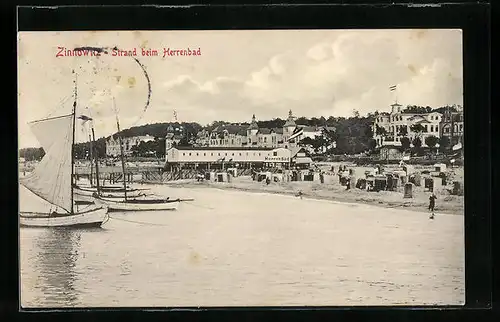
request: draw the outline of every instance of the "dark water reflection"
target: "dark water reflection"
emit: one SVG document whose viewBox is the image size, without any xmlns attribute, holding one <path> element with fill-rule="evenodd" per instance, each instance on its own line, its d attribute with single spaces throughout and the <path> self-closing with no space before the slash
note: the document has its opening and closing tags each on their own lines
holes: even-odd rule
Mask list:
<svg viewBox="0 0 500 322">
<path fill-rule="evenodd" d="M 46 229 L 23 229 L 21 234 L 28 237 L 25 241 L 29 240 L 32 246 L 21 249 L 21 257 L 30 258 L 29 263 L 24 263 L 21 260 L 21 284 L 27 292 L 22 292 L 22 304 L 24 295 L 33 296 L 28 302 L 45 307 L 55 306 L 59 307 L 64 306 L 71 307 L 80 305 L 78 296 L 78 292 L 75 287 L 75 282 L 78 277 L 77 268 L 80 251 L 81 234 L 102 231 L 102 229 L 90 229 L 84 230 L 53 228 Z M 25 279 L 26 274 L 30 274 L 32 278 Z M 27 268 L 25 265 L 31 265 Z M 29 289 L 25 288 L 29 285 Z"/>
</svg>

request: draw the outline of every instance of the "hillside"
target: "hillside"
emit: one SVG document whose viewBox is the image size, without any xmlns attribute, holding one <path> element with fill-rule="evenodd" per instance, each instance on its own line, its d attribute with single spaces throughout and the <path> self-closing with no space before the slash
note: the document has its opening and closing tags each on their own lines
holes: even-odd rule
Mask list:
<svg viewBox="0 0 500 322">
<path fill-rule="evenodd" d="M 342 117 L 316 117 L 308 118 L 303 116 L 296 118 L 296 123 L 300 125 L 315 126 L 327 126 L 336 128 L 335 133 L 331 139 L 335 140 L 337 144 L 336 148 L 328 152 L 331 154 L 341 154 L 354 155 L 374 148 L 373 135 L 371 127 L 374 119 L 380 112 L 376 111 L 365 116 L 360 116 L 358 112 L 354 111 L 353 116 L 348 118 Z M 183 127 L 184 136 L 188 140 L 196 136 L 197 133 L 203 129 L 210 131 L 218 126 L 229 123 L 225 121 L 215 121 L 208 125 L 203 126 L 195 122 L 164 122 L 131 127 L 114 134 L 114 136 L 128 137 L 149 135 L 155 137 L 155 141 L 149 144 L 148 148 L 160 157 L 164 155 L 164 139 L 167 133 L 167 128 L 171 125 L 175 128 Z M 427 113 L 434 111 L 442 113 L 449 108 L 453 111 L 457 111 L 456 106 L 445 106 L 433 109 L 430 107 L 408 105 L 402 111 L 413 113 Z M 43 149 L 39 148 L 20 149 L 20 156 L 28 160 L 39 159 L 43 156 Z M 278 128 L 283 126 L 285 120 L 276 117 L 275 119 L 258 121 L 259 128 Z M 75 154 L 76 158 L 84 158 L 88 151 L 89 147 L 89 143 L 81 143 L 76 145 Z M 105 143 L 109 136 L 107 137 L 99 138 L 96 143 L 96 148 L 100 157 L 105 157 Z M 248 125 L 248 121 L 240 124 L 244 125 Z"/>
</svg>

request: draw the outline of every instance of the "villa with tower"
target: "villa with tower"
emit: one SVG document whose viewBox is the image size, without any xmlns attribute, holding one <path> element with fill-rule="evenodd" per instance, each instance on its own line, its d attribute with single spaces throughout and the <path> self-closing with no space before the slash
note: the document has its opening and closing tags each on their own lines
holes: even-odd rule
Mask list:
<svg viewBox="0 0 500 322">
<path fill-rule="evenodd" d="M 402 110 L 402 106 L 396 102 L 391 105 L 391 112 L 380 113 L 375 119 L 372 127 L 373 135 L 378 147 L 385 146 L 401 146 L 401 138 L 408 137 L 411 141 L 418 136 L 421 140 L 423 146 L 425 146 L 425 139 L 429 136 L 434 136 L 439 138 L 441 135 L 442 114 L 438 112 L 420 113 L 414 113 Z M 414 124 L 421 124 L 420 131 L 416 132 L 412 130 Z"/>
<path fill-rule="evenodd" d="M 234 148 L 238 147 L 255 148 L 276 148 L 280 147 L 287 148 L 295 148 L 299 142 L 306 137 L 314 138 L 322 134 L 324 129 L 321 127 L 313 127 L 296 124 L 292 111 L 290 110 L 287 118 L 282 127 L 272 128 L 267 128 L 259 127 L 255 115 L 253 115 L 250 124 L 243 124 L 239 123 L 222 125 L 215 128 L 211 131 L 203 130 L 198 133 L 195 145 L 201 147 L 222 147 Z"/>
</svg>

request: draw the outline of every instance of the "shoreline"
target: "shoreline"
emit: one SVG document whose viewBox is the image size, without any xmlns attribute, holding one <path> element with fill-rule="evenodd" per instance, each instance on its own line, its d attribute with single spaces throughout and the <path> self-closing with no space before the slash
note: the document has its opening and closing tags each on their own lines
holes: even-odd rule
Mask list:
<svg viewBox="0 0 500 322">
<path fill-rule="evenodd" d="M 303 198 L 353 204 L 369 205 L 389 209 L 401 209 L 420 212 L 428 214 L 428 193 L 418 192 L 414 192 L 414 198 L 403 199 L 402 193 L 385 191 L 377 192 L 369 192 L 357 189 L 347 190 L 343 186 L 332 184 L 321 184 L 309 182 L 298 182 L 272 183 L 266 186 L 263 182 L 249 181 L 238 181 L 221 183 L 204 181 L 200 183 L 193 179 L 180 180 L 161 183 L 147 182 L 138 183 L 144 185 L 162 185 L 174 188 L 213 188 L 221 190 L 233 190 L 254 193 L 263 193 L 292 196 L 297 196 L 298 191 L 302 191 Z M 438 195 L 438 200 L 435 210 L 435 214 L 464 215 L 463 197 L 444 195 Z"/>
</svg>

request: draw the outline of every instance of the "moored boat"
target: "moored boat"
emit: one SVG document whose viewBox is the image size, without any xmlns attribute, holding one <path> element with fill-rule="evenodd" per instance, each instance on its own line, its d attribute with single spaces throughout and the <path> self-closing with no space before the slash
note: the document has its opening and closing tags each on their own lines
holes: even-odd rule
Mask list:
<svg viewBox="0 0 500 322">
<path fill-rule="evenodd" d="M 92 190 L 74 189 L 75 193 L 75 195 L 80 196 L 86 197 L 103 196 L 109 198 L 113 198 L 122 199 L 126 197 L 124 196 L 135 198 L 148 195 L 147 193 L 143 191 L 123 192 L 104 192 L 100 191 L 99 195 L 96 189 L 95 191 Z"/>
<path fill-rule="evenodd" d="M 108 200 L 101 198 L 96 198 L 94 202 L 98 205 L 106 206 L 110 212 L 117 212 L 134 211 L 138 212 L 145 211 L 169 211 L 177 209 L 181 201 L 178 199 L 169 200 L 171 199 L 130 199 L 117 201 L 113 200 Z"/>
<path fill-rule="evenodd" d="M 74 176 L 74 162 L 73 147 L 75 140 L 75 127 L 77 94 L 75 82 L 75 93 L 72 114 L 48 118 L 28 123 L 45 152 L 45 155 L 33 171 L 19 179 L 20 184 L 25 187 L 35 195 L 52 205 L 49 210 L 44 212 L 32 211 L 19 211 L 20 225 L 24 227 L 99 227 L 108 220 L 108 208 L 104 205 L 86 207 L 81 212 L 75 201 L 73 180 Z"/>
<path fill-rule="evenodd" d="M 84 211 L 77 212 L 72 214 L 57 213 L 25 212 L 21 213 L 20 220 L 20 227 L 65 227 L 84 228 L 99 227 L 108 220 L 108 208 L 100 206 Z"/>
<path fill-rule="evenodd" d="M 96 192 L 92 192 L 92 195 L 96 204 L 108 207 L 108 211 L 137 211 L 135 212 L 145 211 L 176 210 L 181 200 L 171 200 L 168 198 L 157 198 L 152 196 L 148 196 L 143 190 L 129 192 L 131 191 L 127 187 L 126 181 L 123 179 L 123 190 L 119 192 L 105 193 L 98 186 Z M 126 177 L 125 164 L 125 159 L 121 137 L 119 135 L 120 152 L 122 167 L 122 173 L 124 179 Z M 113 105 L 116 114 L 117 130 L 119 134 L 120 128 L 118 116 L 113 97 Z M 78 189 L 78 193 L 84 194 L 89 193 L 89 191 Z M 95 163 L 96 167 L 96 173 L 98 173 L 98 159 Z"/>
</svg>

